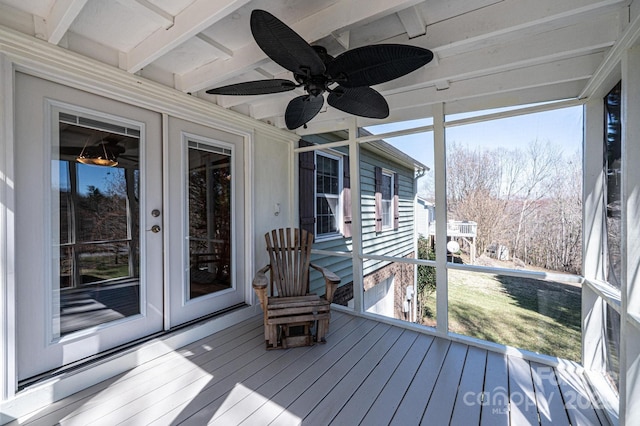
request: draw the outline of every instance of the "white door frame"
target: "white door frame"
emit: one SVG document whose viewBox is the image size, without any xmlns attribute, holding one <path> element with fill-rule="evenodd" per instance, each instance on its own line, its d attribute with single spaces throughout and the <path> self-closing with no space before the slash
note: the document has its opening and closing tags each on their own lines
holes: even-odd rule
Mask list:
<svg viewBox="0 0 640 426">
<path fill-rule="evenodd" d="M 165 200 L 165 278 L 165 329 L 170 329 L 184 323 L 240 303 L 250 303 L 252 291 L 247 284 L 251 276 L 250 265 L 243 255 L 251 249 L 252 245 L 248 243 L 247 225 L 251 220 L 247 205 L 247 160 L 248 156 L 247 139 L 234 134 L 173 117 L 167 117 L 168 123 L 164 164 Z M 234 288 L 214 293 L 189 300 L 186 293 L 189 284 L 188 221 L 188 186 L 187 181 L 189 141 L 194 141 L 207 145 L 222 147 L 231 151 L 232 155 L 232 259 Z"/>
<path fill-rule="evenodd" d="M 151 210 L 162 208 L 160 114 L 111 100 L 22 73 L 16 75 L 17 115 L 16 136 L 20 138 L 16 153 L 16 167 L 17 191 L 27 195 L 33 187 L 33 198 L 16 196 L 16 205 L 16 279 L 20 281 L 16 290 L 17 364 L 18 380 L 26 379 L 162 330 L 162 270 L 162 235 L 148 231 L 157 219 L 151 215 Z M 53 282 L 58 279 L 54 268 L 58 256 L 52 244 L 55 240 L 56 228 L 50 219 L 56 217 L 51 190 L 52 185 L 51 148 L 58 144 L 58 114 L 62 112 L 82 116 L 103 122 L 136 128 L 140 131 L 140 172 L 139 205 L 140 229 L 137 237 L 140 243 L 140 264 L 139 291 L 140 313 L 62 336 L 54 332 L 58 310 L 54 295 L 59 293 Z"/>
</svg>

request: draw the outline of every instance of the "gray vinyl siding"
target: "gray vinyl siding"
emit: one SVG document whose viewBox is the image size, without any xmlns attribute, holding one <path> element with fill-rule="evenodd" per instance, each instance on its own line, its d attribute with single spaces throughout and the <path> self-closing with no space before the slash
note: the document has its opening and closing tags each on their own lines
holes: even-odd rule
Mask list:
<svg viewBox="0 0 640 426">
<path fill-rule="evenodd" d="M 361 160 L 360 165 L 362 236 L 363 252 L 366 259 L 366 254 L 403 257 L 413 252 L 413 246 L 414 242 L 413 231 L 414 170 L 362 149 L 360 156 Z M 375 166 L 392 171 L 398 174 L 399 216 L 399 224 L 398 229 L 385 229 L 380 233 L 375 232 Z M 388 264 L 389 262 L 365 259 L 363 267 L 365 276 Z"/>
<path fill-rule="evenodd" d="M 363 236 L 363 247 L 365 255 L 369 254 L 404 257 L 414 251 L 414 226 L 413 222 L 414 208 L 414 169 L 368 151 L 364 143 L 360 152 L 360 175 Z M 375 233 L 375 166 L 398 173 L 399 211 L 399 226 L 397 230 L 391 229 L 386 229 L 379 233 Z M 341 286 L 353 281 L 352 259 L 344 257 L 313 254 L 312 262 L 328 268 L 341 277 Z M 352 252 L 352 238 L 338 238 L 314 242 L 313 248 L 319 250 L 346 252 Z M 310 292 L 324 295 L 324 281 L 319 273 L 312 271 L 310 278 Z M 367 275 L 382 267 L 386 266 L 389 262 L 370 260 L 365 260 L 363 274 Z M 315 139 L 318 137 L 304 137 L 311 142 L 327 142 L 327 139 Z M 346 154 L 346 149 L 336 149 Z"/>
</svg>

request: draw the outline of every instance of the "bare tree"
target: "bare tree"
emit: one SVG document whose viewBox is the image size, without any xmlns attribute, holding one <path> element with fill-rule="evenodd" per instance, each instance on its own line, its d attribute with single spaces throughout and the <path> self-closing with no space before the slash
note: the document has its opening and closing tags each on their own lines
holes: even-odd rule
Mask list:
<svg viewBox="0 0 640 426">
<path fill-rule="evenodd" d="M 562 152 L 554 149 L 548 141 L 544 144 L 535 139 L 529 146 L 524 154 L 526 159 L 526 165 L 523 172 L 518 191 L 516 191 L 521 201 L 517 228 L 513 245 L 514 253 L 522 258 L 526 259 L 528 247 L 525 242 L 522 247 L 520 247 L 523 237 L 525 222 L 527 215 L 533 214 L 539 207 L 538 201 L 545 197 L 556 177 L 558 159 L 561 158 Z"/>
<path fill-rule="evenodd" d="M 447 153 L 447 194 L 449 219 L 477 221 L 477 248 L 481 254 L 490 244 L 506 245 L 526 264 L 557 270 L 576 273 L 580 272 L 581 256 L 582 200 L 580 155 L 576 153 L 567 158 L 549 142 L 534 140 L 523 150 L 474 149 L 454 143 L 450 144 Z"/>
</svg>

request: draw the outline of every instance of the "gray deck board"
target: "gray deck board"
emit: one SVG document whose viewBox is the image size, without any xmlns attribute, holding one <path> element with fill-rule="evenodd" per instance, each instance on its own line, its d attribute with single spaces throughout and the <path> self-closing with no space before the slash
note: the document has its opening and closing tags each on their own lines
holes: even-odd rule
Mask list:
<svg viewBox="0 0 640 426">
<path fill-rule="evenodd" d="M 574 372 L 558 369 L 556 373 L 558 381 L 563 397 L 565 406 L 572 425 L 596 425 L 602 423 L 606 423 L 605 417 L 599 418 L 597 411 L 594 408 L 592 397 L 590 393 L 582 379 L 582 377 Z"/>
<path fill-rule="evenodd" d="M 541 426 L 553 425 L 562 426 L 569 426 L 569 419 L 564 404 L 554 369 L 548 366 L 537 363 L 531 362 L 537 405 Z"/>
<path fill-rule="evenodd" d="M 304 418 L 303 423 L 312 425 L 323 424 L 328 424 L 337 414 L 346 402 L 343 395 L 353 395 L 356 390 L 380 362 L 383 357 L 394 345 L 398 340 L 402 333 L 397 327 L 393 327 L 368 351 L 364 357 L 344 375 L 338 383 L 333 386 L 322 400 L 318 402 L 310 412 Z M 317 398 L 312 393 L 311 398 Z"/>
<path fill-rule="evenodd" d="M 510 408 L 511 420 L 511 424 L 520 425 L 538 425 L 539 423 L 532 375 L 529 362 L 521 358 L 513 357 L 508 357 L 509 379 Z"/>
<path fill-rule="evenodd" d="M 470 347 L 468 350 L 456 399 L 450 424 L 456 426 L 466 426 L 470 424 L 480 424 L 481 402 L 483 388 L 485 377 L 485 371 L 487 356 L 487 351 L 476 347 Z"/>
<path fill-rule="evenodd" d="M 425 357 L 430 347 L 435 340 L 439 340 L 426 335 L 418 337 L 382 390 L 360 424 L 368 425 L 375 424 L 388 424 L 391 420 L 413 380 L 417 371 L 423 363 Z"/>
<path fill-rule="evenodd" d="M 382 389 L 396 370 L 398 366 L 414 343 L 419 335 L 416 332 L 405 330 L 394 346 L 386 353 L 379 363 L 369 375 L 358 389 L 352 394 L 350 398 L 343 398 L 344 404 L 332 421 L 332 425 L 341 425 L 348 426 L 360 423 L 369 411 Z"/>
<path fill-rule="evenodd" d="M 334 312 L 326 344 L 283 350 L 265 351 L 261 316 L 238 324 L 52 404 L 39 412 L 14 421 L 13 425 L 197 425 L 210 424 L 231 425 L 296 424 L 325 425 L 388 424 L 519 425 L 523 424 L 592 425 L 608 424 L 602 410 L 593 408 L 597 404 L 580 370 L 554 368 L 514 356 L 501 354 L 340 312 Z"/>
<path fill-rule="evenodd" d="M 509 425 L 509 385 L 507 361 L 507 356 L 505 355 L 492 352 L 488 352 L 485 373 L 485 383 L 483 391 L 481 413 L 481 420 L 480 424 L 483 426 L 498 426 Z"/>
<path fill-rule="evenodd" d="M 393 417 L 390 424 L 401 426 L 418 425 L 421 420 L 428 401 L 433 391 L 436 380 L 447 355 L 451 342 L 445 339 L 437 338 L 431 346 L 419 368 L 412 379 L 412 381 L 406 392 Z"/>
<path fill-rule="evenodd" d="M 450 347 L 444 362 L 422 419 L 422 424 L 450 424 L 458 390 L 464 366 L 467 356 L 468 346 L 463 344 L 453 342 Z"/>
</svg>

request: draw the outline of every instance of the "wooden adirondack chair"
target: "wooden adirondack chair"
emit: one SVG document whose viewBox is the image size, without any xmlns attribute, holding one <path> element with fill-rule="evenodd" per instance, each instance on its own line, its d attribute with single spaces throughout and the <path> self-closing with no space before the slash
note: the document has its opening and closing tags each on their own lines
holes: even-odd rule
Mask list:
<svg viewBox="0 0 640 426">
<path fill-rule="evenodd" d="M 330 308 L 335 290 L 341 279 L 335 274 L 324 268 L 310 263 L 313 234 L 301 229 L 286 228 L 274 230 L 265 234 L 267 248 L 270 258 L 270 264 L 259 270 L 253 280 L 253 287 L 259 298 L 264 314 L 265 339 L 267 349 L 283 348 L 312 345 L 316 342 L 324 342 L 329 328 Z M 309 273 L 310 267 L 320 271 L 325 279 L 326 293 L 324 297 L 309 293 Z M 270 271 L 270 280 L 265 275 Z"/>
</svg>

